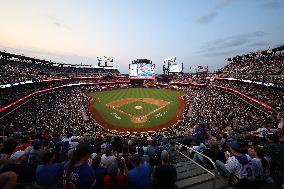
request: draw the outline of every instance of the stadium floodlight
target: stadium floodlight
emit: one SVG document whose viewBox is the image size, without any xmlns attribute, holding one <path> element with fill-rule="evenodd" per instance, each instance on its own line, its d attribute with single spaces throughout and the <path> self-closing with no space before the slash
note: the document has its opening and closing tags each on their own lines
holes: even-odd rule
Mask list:
<svg viewBox="0 0 284 189">
<path fill-rule="evenodd" d="M 103 56 L 99 56 L 97 57 L 99 64 L 100 67 L 101 61 L 105 62 L 105 65 L 106 67 L 108 62 L 112 62 L 115 60 L 111 57 Z"/>
<path fill-rule="evenodd" d="M 165 58 L 164 60 L 165 64 L 167 62 L 175 62 L 176 61 L 176 57 L 168 57 L 170 58 Z"/>
</svg>

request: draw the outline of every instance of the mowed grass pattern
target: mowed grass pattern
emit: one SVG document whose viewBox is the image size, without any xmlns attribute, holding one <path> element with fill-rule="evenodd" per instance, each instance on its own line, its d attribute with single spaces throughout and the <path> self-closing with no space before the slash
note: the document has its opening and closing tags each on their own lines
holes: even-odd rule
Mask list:
<svg viewBox="0 0 284 189">
<path fill-rule="evenodd" d="M 123 114 L 110 108 L 106 107 L 106 104 L 113 101 L 121 99 L 130 98 L 154 98 L 164 100 L 171 103 L 164 108 L 150 115 L 148 121 L 138 126 L 145 128 L 150 128 L 156 125 L 160 125 L 168 122 L 175 115 L 180 103 L 178 98 L 182 95 L 181 91 L 163 89 L 141 88 L 131 88 L 129 89 L 121 89 L 109 91 L 97 92 L 93 93 L 89 93 L 89 97 L 90 96 L 96 99 L 95 107 L 99 113 L 105 120 L 107 122 L 115 126 L 126 128 L 136 128 L 137 124 L 132 123 L 129 116 Z M 148 112 L 153 108 L 149 108 L 144 106 L 151 106 L 147 103 L 143 103 L 143 110 L 145 107 Z M 136 106 L 132 105 L 130 106 L 124 105 L 130 108 L 125 111 L 130 111 Z"/>
<path fill-rule="evenodd" d="M 117 109 L 119 109 L 126 113 L 130 114 L 131 115 L 145 115 L 159 108 L 160 107 L 154 104 L 138 101 L 134 101 L 136 102 L 132 102 L 122 106 Z M 142 108 L 140 109 L 136 109 L 136 106 L 140 106 Z"/>
</svg>

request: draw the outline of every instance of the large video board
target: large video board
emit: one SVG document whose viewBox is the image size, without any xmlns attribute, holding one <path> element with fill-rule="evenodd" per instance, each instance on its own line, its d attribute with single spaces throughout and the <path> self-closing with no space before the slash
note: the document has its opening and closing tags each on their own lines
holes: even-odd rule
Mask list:
<svg viewBox="0 0 284 189">
<path fill-rule="evenodd" d="M 130 64 L 129 69 L 129 74 L 131 79 L 155 79 L 155 72 L 154 74 L 155 65 L 153 64 L 141 63 L 137 63 L 139 64 Z"/>
<path fill-rule="evenodd" d="M 190 73 L 201 73 L 208 72 L 208 66 L 191 66 L 190 69 Z"/>
<path fill-rule="evenodd" d="M 178 73 L 182 72 L 183 68 L 183 64 L 178 64 L 174 62 L 173 63 L 169 63 L 169 67 L 168 68 L 170 73 Z"/>
</svg>

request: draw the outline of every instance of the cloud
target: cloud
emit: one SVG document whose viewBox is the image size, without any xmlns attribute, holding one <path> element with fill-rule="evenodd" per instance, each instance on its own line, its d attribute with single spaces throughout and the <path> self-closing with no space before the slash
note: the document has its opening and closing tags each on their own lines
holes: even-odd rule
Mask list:
<svg viewBox="0 0 284 189">
<path fill-rule="evenodd" d="M 212 9 L 207 13 L 198 17 L 197 18 L 197 23 L 202 24 L 209 23 L 215 19 L 213 18 L 216 18 L 218 14 L 218 12 L 230 4 L 233 0 L 218 0 L 217 3 L 213 9 Z"/>
<path fill-rule="evenodd" d="M 278 0 L 271 0 L 269 1 L 264 2 L 266 3 L 261 4 L 261 7 L 265 9 L 270 9 L 268 10 L 279 8 L 284 5 Z"/>
<path fill-rule="evenodd" d="M 212 21 L 218 14 L 217 12 L 211 12 L 205 15 L 200 16 L 197 18 L 197 22 L 201 24 L 206 23 L 208 23 Z"/>
<path fill-rule="evenodd" d="M 264 36 L 268 35 L 268 33 L 261 31 L 254 31 L 256 32 L 245 33 L 227 37 L 225 38 L 220 38 L 207 42 L 203 44 L 198 52 L 199 53 L 206 55 L 206 54 L 211 53 L 219 54 L 220 55 L 224 53 L 224 50 L 235 48 L 239 48 L 239 47 L 247 45 L 251 45 L 255 42 L 253 46 L 262 45 L 265 43 L 259 44 L 258 45 L 255 41 L 256 40 L 262 39 Z"/>
<path fill-rule="evenodd" d="M 72 29 L 69 27 L 69 26 L 62 22 L 61 23 L 57 21 L 53 22 L 54 25 L 60 28 L 64 28 L 70 30 Z"/>
<path fill-rule="evenodd" d="M 227 6 L 231 3 L 232 3 L 233 0 L 219 0 L 216 6 L 215 5 L 215 9 L 221 9 Z"/>
<path fill-rule="evenodd" d="M 53 15 L 46 15 L 47 17 L 50 21 L 51 23 L 52 21 L 52 24 L 59 28 L 70 30 L 71 30 L 71 26 L 70 28 L 64 21 Z"/>
</svg>

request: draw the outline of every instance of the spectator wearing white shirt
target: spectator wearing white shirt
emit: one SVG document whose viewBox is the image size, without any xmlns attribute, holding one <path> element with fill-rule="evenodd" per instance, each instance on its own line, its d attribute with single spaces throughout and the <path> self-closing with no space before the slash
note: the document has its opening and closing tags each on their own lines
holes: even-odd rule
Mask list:
<svg viewBox="0 0 284 189">
<path fill-rule="evenodd" d="M 254 168 L 252 163 L 249 158 L 245 154 L 241 153 L 240 146 L 236 141 L 234 141 L 227 144 L 230 149 L 228 153 L 228 150 L 225 155 L 226 159 L 227 159 L 226 164 L 218 160 L 216 162 L 217 169 L 218 169 L 221 175 L 227 177 L 235 179 L 239 181 L 236 183 L 244 183 L 248 181 L 251 181 L 255 179 L 254 172 Z"/>
<path fill-rule="evenodd" d="M 277 116 L 278 121 L 279 119 L 278 129 L 283 129 L 284 121 L 283 115 L 281 116 L 280 112 Z"/>
</svg>

